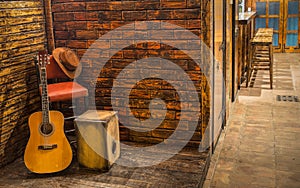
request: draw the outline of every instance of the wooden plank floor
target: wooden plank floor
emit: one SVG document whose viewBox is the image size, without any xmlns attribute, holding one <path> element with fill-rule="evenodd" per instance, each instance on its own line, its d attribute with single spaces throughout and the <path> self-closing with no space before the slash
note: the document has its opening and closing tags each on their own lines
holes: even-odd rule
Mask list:
<svg viewBox="0 0 300 188">
<path fill-rule="evenodd" d="M 34 174 L 28 171 L 25 166 L 22 158 L 17 159 L 16 161 L 0 169 L 0 187 L 40 187 L 94 187 L 105 188 L 112 187 L 117 188 L 134 187 L 173 187 L 201 187 L 207 171 L 209 159 L 208 152 L 198 152 L 197 149 L 186 148 L 168 160 L 156 165 L 148 167 L 128 167 L 115 164 L 112 167 L 108 172 L 102 172 L 85 169 L 79 166 L 75 157 L 69 168 L 59 173 L 48 175 L 40 175 Z M 121 158 L 126 158 L 129 151 L 125 151 L 121 148 Z M 149 160 L 157 155 L 154 150 L 153 156 L 149 156 Z M 142 145 L 135 143 L 135 145 L 142 146 Z M 130 159 L 134 161 L 139 159 Z"/>
</svg>

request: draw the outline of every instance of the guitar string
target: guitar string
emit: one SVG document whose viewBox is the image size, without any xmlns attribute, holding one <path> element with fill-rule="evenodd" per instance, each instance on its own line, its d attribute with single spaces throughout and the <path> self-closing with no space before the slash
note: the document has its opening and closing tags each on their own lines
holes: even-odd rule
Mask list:
<svg viewBox="0 0 300 188">
<path fill-rule="evenodd" d="M 46 66 L 48 62 L 48 57 L 46 53 L 41 57 L 40 58 L 42 59 L 41 66 L 41 75 L 40 73 L 42 84 L 42 128 L 43 142 L 44 146 L 48 145 L 48 139 L 46 134 L 48 130 L 47 131 L 50 122 L 49 121 L 50 117 L 49 116 L 49 107 L 48 103 L 47 84 L 47 80 L 46 75 L 47 77 L 46 70 Z"/>
</svg>

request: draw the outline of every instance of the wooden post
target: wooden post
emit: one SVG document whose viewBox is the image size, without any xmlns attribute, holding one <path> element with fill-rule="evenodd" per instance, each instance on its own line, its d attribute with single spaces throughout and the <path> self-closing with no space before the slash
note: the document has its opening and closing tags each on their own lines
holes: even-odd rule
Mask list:
<svg viewBox="0 0 300 188">
<path fill-rule="evenodd" d="M 55 48 L 54 36 L 53 29 L 52 11 L 51 6 L 51 0 L 44 0 L 44 4 L 45 20 L 46 33 L 47 39 L 47 49 L 49 53 L 53 53 L 52 52 Z"/>
</svg>

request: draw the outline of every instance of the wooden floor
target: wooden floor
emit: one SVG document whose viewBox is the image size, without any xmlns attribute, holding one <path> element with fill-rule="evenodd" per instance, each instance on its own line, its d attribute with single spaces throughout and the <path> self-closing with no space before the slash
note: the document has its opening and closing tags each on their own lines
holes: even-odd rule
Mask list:
<svg viewBox="0 0 300 188">
<path fill-rule="evenodd" d="M 115 187 L 157 187 L 171 187 L 169 188 L 177 187 L 201 187 L 207 171 L 209 159 L 208 152 L 198 152 L 197 149 L 185 148 L 179 153 L 173 156 L 172 158 L 157 165 L 149 167 L 128 167 L 115 164 L 112 167 L 108 172 L 102 172 L 85 169 L 79 166 L 75 157 L 69 168 L 59 173 L 48 175 L 40 175 L 34 174 L 28 171 L 25 166 L 22 158 L 17 159 L 15 162 L 6 166 L 0 170 L 0 187 L 40 187 L 38 188 L 47 187 L 98 187 L 102 188 Z M 126 157 L 126 153 L 131 152 L 121 149 L 121 159 Z M 155 153 L 153 156 L 149 156 L 149 160 L 157 155 Z M 136 159 L 130 159 L 133 161 Z"/>
</svg>

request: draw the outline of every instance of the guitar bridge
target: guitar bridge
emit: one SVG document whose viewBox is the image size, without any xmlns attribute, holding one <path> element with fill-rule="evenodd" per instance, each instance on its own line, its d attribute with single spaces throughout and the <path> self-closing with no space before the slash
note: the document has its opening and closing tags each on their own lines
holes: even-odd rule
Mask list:
<svg viewBox="0 0 300 188">
<path fill-rule="evenodd" d="M 51 145 L 39 145 L 38 148 L 40 150 L 51 150 L 57 148 L 57 144 L 53 144 Z"/>
</svg>

